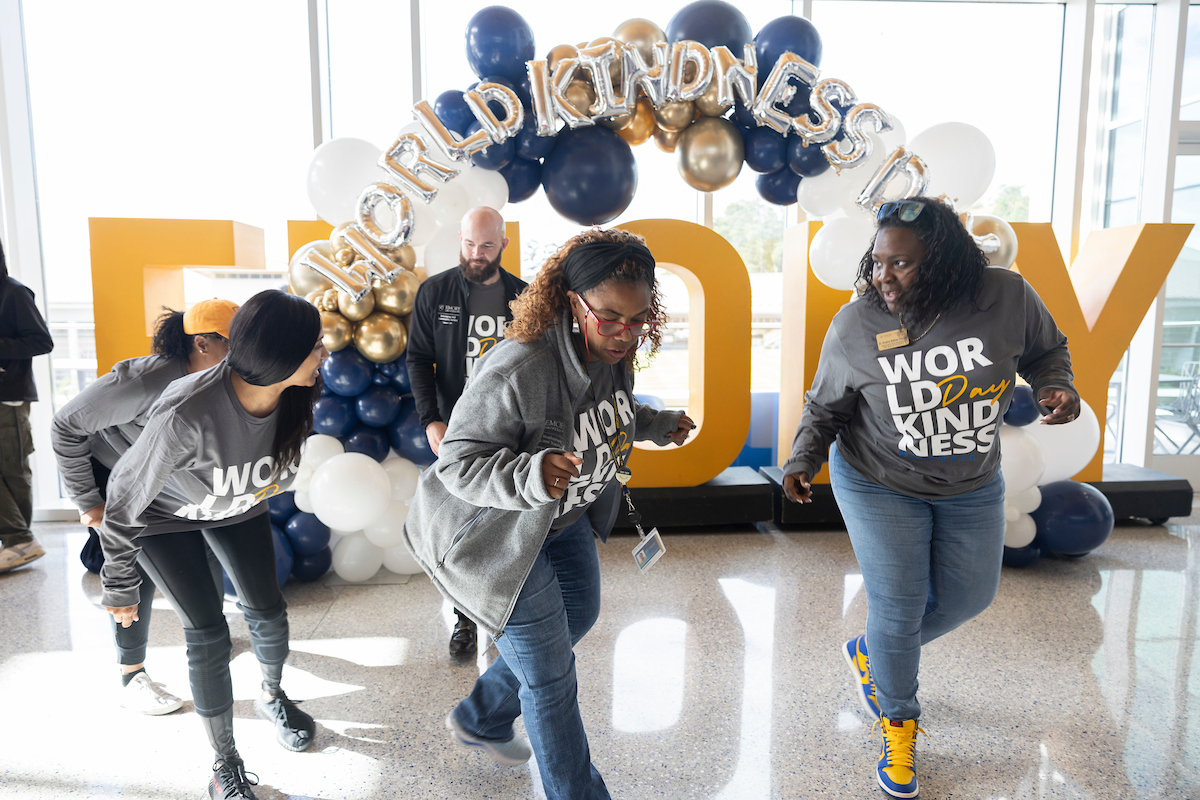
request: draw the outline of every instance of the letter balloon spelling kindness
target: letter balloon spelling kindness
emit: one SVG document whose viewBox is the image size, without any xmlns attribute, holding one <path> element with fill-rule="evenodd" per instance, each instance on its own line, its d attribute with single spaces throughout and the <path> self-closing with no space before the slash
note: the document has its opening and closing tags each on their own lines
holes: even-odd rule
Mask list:
<svg viewBox="0 0 1200 800">
<path fill-rule="evenodd" d="M 915 138 L 939 152 L 922 155 L 906 145 L 902 125 L 876 104 L 861 102 L 846 82 L 820 75 L 821 39 L 809 20 L 789 15 L 769 22 L 755 37 L 740 10 L 722 0 L 701 0 L 683 7 L 664 30 L 646 19 L 627 20 L 608 35 L 581 44 L 555 46 L 544 59 L 535 58 L 533 31 L 519 13 L 494 5 L 477 12 L 467 24 L 467 56 L 481 81 L 465 92 L 442 92 L 433 104 L 420 100 L 412 109 L 419 126 L 405 128 L 372 166 L 384 173 L 359 193 L 353 218 L 331 220 L 321 208 L 343 208 L 327 201 L 317 209 L 332 225 L 351 223 L 344 236 L 350 256 L 333 259 L 323 248 L 306 247 L 299 261 L 357 302 L 375 282 L 390 283 L 400 272 L 393 251 L 410 244 L 418 247 L 418 264 L 426 267 L 423 243 L 451 241 L 457 208 L 531 197 L 539 181 L 558 213 L 580 225 L 604 224 L 624 212 L 636 191 L 637 167 L 628 147 L 652 139 L 677 158 L 681 175 L 692 186 L 711 192 L 734 181 L 743 163 L 764 171 L 756 183 L 763 199 L 784 206 L 798 201 L 811 215 L 861 222 L 883 202 L 933 191 L 955 202 L 973 202 L 991 180 L 995 155 L 981 131 L 949 122 Z M 618 171 L 609 183 L 578 184 L 594 160 Z M 323 165 L 320 176 L 338 188 L 360 170 Z M 856 262 L 867 242 L 852 236 L 838 250 L 836 259 Z M 503 178 L 509 192 L 484 202 L 475 190 Z M 621 137 L 572 135 L 600 123 Z M 947 174 L 939 180 L 926 166 L 934 156 Z M 516 141 L 512 156 L 497 156 L 496 145 Z M 792 140 L 783 150 L 760 127 Z M 969 182 L 956 174 L 961 164 L 971 165 Z M 471 179 L 496 170 L 497 180 Z M 866 232 L 865 223 L 842 227 Z M 843 289 L 844 275 L 829 285 Z M 317 164 L 310 169 L 310 197 Z"/>
</svg>

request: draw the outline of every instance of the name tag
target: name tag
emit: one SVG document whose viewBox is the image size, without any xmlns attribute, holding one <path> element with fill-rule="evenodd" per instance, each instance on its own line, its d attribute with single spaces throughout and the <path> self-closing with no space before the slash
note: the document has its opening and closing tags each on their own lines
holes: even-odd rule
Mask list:
<svg viewBox="0 0 1200 800">
<path fill-rule="evenodd" d="M 902 328 L 895 330 L 877 334 L 876 337 L 878 350 L 883 351 L 909 345 L 909 338 L 906 328 Z"/>
</svg>

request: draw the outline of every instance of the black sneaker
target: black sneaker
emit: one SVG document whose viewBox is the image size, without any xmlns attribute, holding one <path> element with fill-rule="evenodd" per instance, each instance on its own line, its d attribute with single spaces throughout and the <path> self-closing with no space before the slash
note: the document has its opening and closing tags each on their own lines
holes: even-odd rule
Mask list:
<svg viewBox="0 0 1200 800">
<path fill-rule="evenodd" d="M 220 760 L 213 765 L 213 775 L 208 786 L 208 795 L 211 800 L 235 800 L 240 799 L 255 800 L 255 796 L 250 787 L 258 784 L 258 776 L 245 771 L 243 761 L 238 757 L 232 757 Z"/>
<path fill-rule="evenodd" d="M 306 750 L 312 745 L 315 735 L 315 724 L 312 717 L 301 710 L 281 691 L 279 696 L 270 700 L 256 699 L 254 705 L 257 715 L 261 718 L 276 723 L 277 741 L 286 749 L 297 752 Z"/>
<path fill-rule="evenodd" d="M 475 656 L 477 652 L 477 627 L 475 623 L 457 610 L 458 620 L 453 630 L 449 644 L 449 652 L 452 658 L 459 660 L 469 659 Z"/>
</svg>

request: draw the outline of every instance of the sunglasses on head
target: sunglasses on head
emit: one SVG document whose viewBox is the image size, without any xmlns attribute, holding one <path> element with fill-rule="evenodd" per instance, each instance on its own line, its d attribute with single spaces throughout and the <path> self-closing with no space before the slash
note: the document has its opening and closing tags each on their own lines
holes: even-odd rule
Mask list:
<svg viewBox="0 0 1200 800">
<path fill-rule="evenodd" d="M 890 218 L 896 218 L 902 222 L 911 222 L 917 219 L 926 206 L 924 202 L 907 200 L 885 202 L 879 207 L 876 219 L 878 224 Z"/>
</svg>

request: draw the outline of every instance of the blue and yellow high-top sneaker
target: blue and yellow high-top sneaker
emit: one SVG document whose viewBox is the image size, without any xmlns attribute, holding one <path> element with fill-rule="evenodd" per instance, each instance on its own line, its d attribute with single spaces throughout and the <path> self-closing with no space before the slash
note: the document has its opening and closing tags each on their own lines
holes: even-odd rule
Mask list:
<svg viewBox="0 0 1200 800">
<path fill-rule="evenodd" d="M 880 711 L 876 697 L 875 685 L 871 677 L 865 636 L 860 636 L 845 643 L 842 653 L 845 659 L 854 673 L 855 679 L 856 692 L 869 715 L 876 720 L 880 718 Z"/>
<path fill-rule="evenodd" d="M 912 798 L 918 795 L 918 780 L 915 772 L 914 755 L 917 732 L 925 733 L 918 726 L 916 720 L 892 720 L 881 716 L 878 723 L 882 730 L 882 752 L 877 767 L 877 779 L 881 788 L 890 795 L 899 798 Z"/>
</svg>

